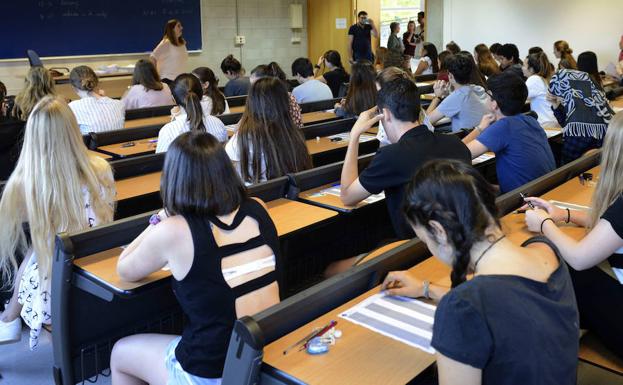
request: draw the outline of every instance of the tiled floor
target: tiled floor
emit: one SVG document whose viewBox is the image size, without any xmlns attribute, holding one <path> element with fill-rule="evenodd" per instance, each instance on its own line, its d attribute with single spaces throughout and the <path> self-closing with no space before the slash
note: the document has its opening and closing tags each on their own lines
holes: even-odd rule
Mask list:
<svg viewBox="0 0 623 385">
<path fill-rule="evenodd" d="M 0 385 L 55 385 L 52 376 L 53 352 L 49 335 L 41 339 L 40 345 L 35 353 L 29 350 L 27 341 L 28 333 L 24 331 L 21 343 L 0 346 L 0 373 L 3 377 L 0 381 Z M 623 377 L 615 375 L 586 364 L 580 363 L 578 374 L 578 385 L 623 385 Z M 110 378 L 100 376 L 97 385 L 111 385 Z"/>
</svg>

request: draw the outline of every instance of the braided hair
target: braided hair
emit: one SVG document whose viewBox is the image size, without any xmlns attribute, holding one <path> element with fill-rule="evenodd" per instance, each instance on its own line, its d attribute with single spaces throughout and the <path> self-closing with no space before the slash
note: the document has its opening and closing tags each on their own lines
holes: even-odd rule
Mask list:
<svg viewBox="0 0 623 385">
<path fill-rule="evenodd" d="M 472 166 L 456 160 L 435 160 L 428 162 L 417 172 L 405 191 L 404 212 L 409 222 L 413 225 L 423 226 L 429 233 L 434 234 L 430 221 L 436 221 L 444 228 L 449 241 L 455 252 L 451 275 L 452 287 L 456 287 L 465 281 L 470 268 L 470 253 L 474 244 L 484 239 L 486 229 L 493 223 L 500 227 L 495 202 L 495 191 L 479 172 L 475 170 Z"/>
</svg>

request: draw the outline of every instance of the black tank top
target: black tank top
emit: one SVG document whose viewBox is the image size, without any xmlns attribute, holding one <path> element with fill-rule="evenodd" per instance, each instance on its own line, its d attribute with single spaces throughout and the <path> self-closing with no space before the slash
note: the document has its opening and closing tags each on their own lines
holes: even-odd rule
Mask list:
<svg viewBox="0 0 623 385">
<path fill-rule="evenodd" d="M 254 199 L 246 199 L 241 205 L 231 225 L 226 225 L 214 216 L 183 215 L 190 228 L 194 245 L 194 257 L 190 270 L 183 280 L 172 279 L 172 287 L 187 320 L 181 339 L 175 351 L 176 357 L 185 371 L 194 375 L 207 378 L 221 378 L 231 332 L 236 318 L 235 299 L 275 281 L 277 277 L 277 269 L 280 265 L 278 236 L 274 224 L 265 209 Z M 258 247 L 263 245 L 270 246 L 275 256 L 276 267 L 274 271 L 231 289 L 224 278 L 221 267 L 221 260 L 225 257 Z M 225 230 L 235 230 L 246 216 L 257 220 L 260 235 L 242 243 L 231 244 L 219 247 L 214 239 L 211 224 Z"/>
</svg>

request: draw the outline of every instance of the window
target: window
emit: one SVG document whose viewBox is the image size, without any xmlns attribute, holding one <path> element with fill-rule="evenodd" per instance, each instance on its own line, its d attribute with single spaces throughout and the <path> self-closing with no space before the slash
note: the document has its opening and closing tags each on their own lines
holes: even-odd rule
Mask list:
<svg viewBox="0 0 623 385">
<path fill-rule="evenodd" d="M 383 48 L 387 46 L 387 41 L 390 35 L 390 30 L 389 25 L 393 22 L 400 22 L 400 31 L 399 38 L 407 29 L 407 25 L 410 20 L 415 21 L 417 27 L 417 13 L 424 10 L 425 0 L 381 0 L 380 44 Z"/>
</svg>

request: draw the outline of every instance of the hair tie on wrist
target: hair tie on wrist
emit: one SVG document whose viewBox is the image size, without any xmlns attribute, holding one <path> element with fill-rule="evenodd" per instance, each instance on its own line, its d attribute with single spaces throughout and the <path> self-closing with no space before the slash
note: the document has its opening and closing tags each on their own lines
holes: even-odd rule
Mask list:
<svg viewBox="0 0 623 385">
<path fill-rule="evenodd" d="M 545 218 L 541 223 L 540 228 L 540 233 L 543 234 L 544 234 L 543 231 L 543 226 L 545 222 L 549 220 L 553 223 L 555 224 L 554 220 L 550 217 L 547 217 L 549 218 Z"/>
<path fill-rule="evenodd" d="M 567 223 L 570 223 L 570 218 L 571 214 L 570 213 L 570 209 L 568 208 L 566 208 L 567 214 L 567 218 L 565 222 L 565 223 L 569 224 Z"/>
</svg>

